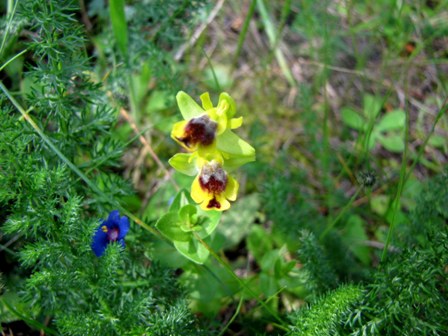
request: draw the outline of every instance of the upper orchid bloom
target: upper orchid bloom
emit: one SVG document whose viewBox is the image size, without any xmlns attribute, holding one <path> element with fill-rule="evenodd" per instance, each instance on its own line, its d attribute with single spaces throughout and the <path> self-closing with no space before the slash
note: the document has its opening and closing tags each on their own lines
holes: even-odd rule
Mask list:
<svg viewBox="0 0 448 336">
<path fill-rule="evenodd" d="M 234 100 L 226 93 L 221 93 L 219 98 L 218 105 L 214 107 L 208 93 L 204 93 L 200 97 L 202 104 L 201 108 L 189 95 L 181 90 L 175 97 L 184 120 L 174 124 L 171 134 L 171 137 L 187 150 L 192 152 L 205 147 L 215 146 L 217 137 L 222 134 L 228 129 L 234 129 L 240 127 L 243 121 L 242 117 L 238 118 L 233 118 L 236 112 Z"/>
<path fill-rule="evenodd" d="M 200 107 L 189 95 L 181 90 L 176 96 L 179 108 L 185 120 L 178 122 L 174 125 L 170 136 L 192 154 L 191 158 L 186 154 L 177 154 L 175 160 L 170 160 L 174 168 L 180 170 L 177 164 L 180 158 L 182 162 L 190 164 L 198 157 L 204 158 L 208 160 L 217 159 L 224 162 L 223 166 L 225 170 L 233 170 L 244 164 L 255 160 L 255 149 L 233 132 L 232 130 L 241 126 L 243 118 L 233 118 L 236 112 L 234 100 L 226 93 L 221 93 L 219 99 L 218 105 L 214 108 L 209 96 L 206 92 L 200 96 L 203 108 Z"/>
<path fill-rule="evenodd" d="M 124 237 L 125 237 L 130 228 L 129 219 L 125 216 L 120 217 L 118 209 L 110 212 L 108 219 L 102 222 L 99 226 L 93 237 L 93 241 L 91 246 L 93 251 L 98 258 L 103 255 L 105 251 L 108 244 L 114 242 L 118 242 L 123 247 L 125 247 Z"/>
</svg>

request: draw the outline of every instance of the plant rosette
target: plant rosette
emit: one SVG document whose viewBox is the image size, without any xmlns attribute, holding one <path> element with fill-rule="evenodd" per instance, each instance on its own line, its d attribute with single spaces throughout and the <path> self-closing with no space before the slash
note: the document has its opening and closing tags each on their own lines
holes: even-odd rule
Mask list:
<svg viewBox="0 0 448 336">
<path fill-rule="evenodd" d="M 203 264 L 207 259 L 209 255 L 208 249 L 202 244 L 201 239 L 208 243 L 210 242 L 210 237 L 215 230 L 219 222 L 221 213 L 216 211 L 211 211 L 205 212 L 191 204 L 184 204 L 191 202 L 183 190 L 178 194 L 170 208 L 169 212 L 160 218 L 156 224 L 157 229 L 167 238 L 172 241 L 176 249 L 187 258 L 199 264 Z"/>
</svg>

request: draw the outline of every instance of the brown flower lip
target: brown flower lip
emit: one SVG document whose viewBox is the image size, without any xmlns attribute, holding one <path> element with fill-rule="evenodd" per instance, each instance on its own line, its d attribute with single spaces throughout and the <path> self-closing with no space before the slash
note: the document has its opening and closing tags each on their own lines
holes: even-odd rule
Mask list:
<svg viewBox="0 0 448 336">
<path fill-rule="evenodd" d="M 205 146 L 211 145 L 213 143 L 218 124 L 214 121 L 210 119 L 207 115 L 204 115 L 199 117 L 191 119 L 187 124 L 184 129 L 184 137 L 177 137 L 176 139 L 184 144 L 189 148 L 198 144 Z"/>
<path fill-rule="evenodd" d="M 200 185 L 203 190 L 209 193 L 215 194 L 219 194 L 225 191 L 227 184 L 227 175 L 225 171 L 221 167 L 218 163 L 214 162 L 204 166 L 201 171 L 199 178 Z"/>
</svg>

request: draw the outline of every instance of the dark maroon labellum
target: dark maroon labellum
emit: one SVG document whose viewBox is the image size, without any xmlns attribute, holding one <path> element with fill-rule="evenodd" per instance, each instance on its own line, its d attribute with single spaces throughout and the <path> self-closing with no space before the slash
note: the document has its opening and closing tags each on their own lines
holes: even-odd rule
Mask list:
<svg viewBox="0 0 448 336">
<path fill-rule="evenodd" d="M 211 199 L 207 205 L 207 208 L 212 209 L 210 208 L 215 208 L 219 209 L 221 208 L 221 204 L 217 201 L 215 197 Z"/>
<path fill-rule="evenodd" d="M 191 119 L 187 124 L 184 129 L 184 136 L 180 138 L 177 138 L 180 142 L 184 143 L 186 147 L 190 147 L 199 144 L 205 146 L 212 144 L 214 140 L 217 127 L 217 123 L 210 119 L 207 115 L 203 115 L 203 116 Z"/>
<path fill-rule="evenodd" d="M 199 177 L 199 182 L 202 189 L 210 193 L 217 194 L 224 192 L 227 184 L 227 175 L 225 171 L 221 167 L 218 163 L 214 162 L 206 165 L 202 168 L 201 173 Z"/>
<path fill-rule="evenodd" d="M 221 205 L 215 196 L 224 192 L 226 188 L 228 179 L 226 172 L 222 168 L 220 164 L 214 161 L 213 161 L 208 164 L 204 165 L 201 171 L 199 178 L 199 183 L 202 189 L 210 194 L 213 194 L 213 198 L 208 201 L 207 208 L 221 208 Z"/>
</svg>

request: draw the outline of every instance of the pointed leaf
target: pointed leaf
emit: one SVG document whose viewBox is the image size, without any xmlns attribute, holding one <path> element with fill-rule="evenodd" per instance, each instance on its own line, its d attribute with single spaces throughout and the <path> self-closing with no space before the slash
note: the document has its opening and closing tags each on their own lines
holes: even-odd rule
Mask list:
<svg viewBox="0 0 448 336">
<path fill-rule="evenodd" d="M 178 212 L 180 208 L 187 204 L 191 204 L 191 200 L 189 196 L 189 192 L 185 189 L 181 189 L 176 195 L 170 206 L 169 211 L 172 212 Z"/>
<path fill-rule="evenodd" d="M 202 230 L 198 232 L 199 237 L 202 239 L 211 235 L 215 230 L 220 221 L 221 216 L 222 212 L 218 211 L 205 211 L 199 208 L 199 213 L 204 215 L 201 215 L 207 218 L 207 219 L 203 224 Z"/>
<path fill-rule="evenodd" d="M 128 44 L 127 25 L 125 15 L 125 0 L 110 0 L 109 9 L 112 27 L 115 38 L 119 49 L 122 55 L 126 57 Z"/>
<path fill-rule="evenodd" d="M 342 121 L 348 126 L 357 130 L 364 130 L 366 126 L 366 122 L 365 121 L 359 114 L 359 113 L 349 108 L 343 108 L 341 111 Z"/>
<path fill-rule="evenodd" d="M 432 146 L 441 148 L 447 145 L 448 143 L 448 139 L 445 137 L 439 135 L 433 134 L 429 139 L 428 143 Z"/>
<path fill-rule="evenodd" d="M 383 147 L 392 152 L 400 153 L 404 151 L 405 145 L 404 141 L 402 136 L 398 134 L 389 134 L 391 135 L 384 136 L 380 136 L 378 137 L 379 141 Z"/>
<path fill-rule="evenodd" d="M 402 110 L 395 110 L 386 114 L 380 121 L 376 126 L 377 130 L 382 131 L 400 130 L 404 128 L 405 124 L 406 116 L 405 112 Z"/>
<path fill-rule="evenodd" d="M 370 120 L 374 120 L 376 118 L 380 111 L 382 107 L 383 102 L 382 99 L 380 99 L 374 96 L 370 95 L 364 95 L 363 99 L 363 103 L 364 109 L 363 111 L 365 116 Z"/>
<path fill-rule="evenodd" d="M 199 242 L 194 238 L 187 242 L 174 241 L 174 245 L 179 252 L 187 258 L 199 264 L 203 264 L 207 259 L 209 255 L 209 251 Z"/>
<path fill-rule="evenodd" d="M 370 254 L 369 249 L 363 242 L 367 241 L 368 237 L 365 231 L 365 225 L 364 221 L 360 216 L 356 215 L 351 215 L 348 220 L 344 229 L 343 240 L 354 255 L 362 261 L 366 265 L 370 263 Z"/>
</svg>

